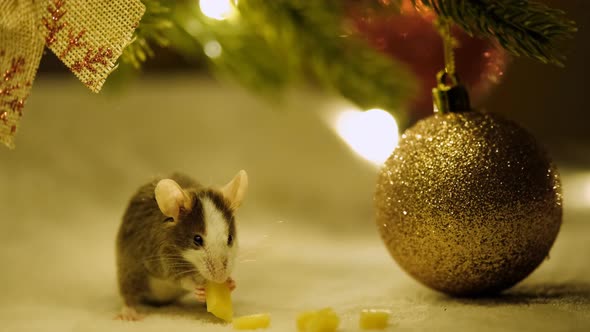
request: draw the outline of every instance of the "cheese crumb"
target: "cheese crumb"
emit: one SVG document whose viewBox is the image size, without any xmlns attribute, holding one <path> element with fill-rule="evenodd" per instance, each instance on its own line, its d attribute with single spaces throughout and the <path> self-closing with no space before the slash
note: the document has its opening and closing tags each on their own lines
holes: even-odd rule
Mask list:
<svg viewBox="0 0 590 332">
<path fill-rule="evenodd" d="M 390 314 L 391 313 L 387 310 L 365 309 L 361 311 L 359 323 L 360 328 L 365 330 L 370 329 L 384 329 L 387 327 Z"/>
<path fill-rule="evenodd" d="M 268 328 L 270 324 L 270 315 L 267 313 L 263 313 L 259 314 L 255 314 L 233 318 L 233 328 L 239 330 L 251 330 L 261 328 Z"/>
<path fill-rule="evenodd" d="M 336 313 L 330 308 L 326 308 L 316 311 L 309 311 L 300 313 L 297 318 L 297 327 L 300 332 L 331 332 L 336 331 L 339 325 L 340 320 Z"/>
</svg>

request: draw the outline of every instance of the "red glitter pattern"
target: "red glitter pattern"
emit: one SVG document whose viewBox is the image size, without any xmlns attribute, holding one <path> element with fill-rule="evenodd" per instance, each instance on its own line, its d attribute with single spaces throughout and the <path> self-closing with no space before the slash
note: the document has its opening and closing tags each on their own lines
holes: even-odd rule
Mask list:
<svg viewBox="0 0 590 332">
<path fill-rule="evenodd" d="M 4 97 L 0 106 L 6 106 L 8 110 L 18 114 L 20 116 L 22 116 L 24 105 L 25 105 L 26 97 L 22 98 L 19 97 L 19 92 L 23 87 L 30 88 L 30 82 L 24 83 L 20 83 L 16 77 L 19 74 L 24 72 L 25 60 L 23 56 L 18 56 L 11 59 L 11 67 L 2 73 L 0 84 L 0 97 Z M 0 112 L 0 118 L 4 125 L 8 125 L 8 116 L 9 114 L 5 109 Z M 12 125 L 10 133 L 14 134 L 16 130 L 16 125 Z M 0 55 L 4 56 L 5 52 Z"/>
<path fill-rule="evenodd" d="M 22 111 L 24 107 L 25 101 L 24 99 L 23 99 L 16 98 L 6 103 L 10 108 L 13 112 L 15 112 L 19 114 L 19 116 L 22 116 Z"/>
<path fill-rule="evenodd" d="M 65 15 L 67 11 L 62 8 L 65 4 L 65 0 L 53 0 L 53 5 L 48 5 L 47 10 L 51 16 L 42 18 L 42 22 L 45 27 L 48 31 L 48 33 L 45 39 L 48 46 L 52 45 L 57 39 L 57 34 L 64 28 L 66 24 L 59 22 L 61 18 Z"/>
<path fill-rule="evenodd" d="M 0 96 L 8 96 L 12 95 L 12 92 L 21 88 L 21 86 L 20 84 L 16 84 L 16 85 L 9 86 L 2 88 L 0 86 Z"/>
<path fill-rule="evenodd" d="M 72 65 L 71 69 L 75 72 L 80 72 L 85 69 L 93 73 L 97 73 L 96 65 L 100 64 L 106 67 L 107 63 L 107 59 L 113 58 L 113 53 L 111 49 L 107 48 L 101 47 L 97 50 L 95 52 L 93 48 L 89 48 L 86 53 L 82 60 L 76 62 Z"/>
<path fill-rule="evenodd" d="M 3 80 L 6 81 L 10 81 L 17 73 L 22 72 L 25 62 L 25 61 L 24 57 L 20 57 L 12 59 L 12 63 L 11 67 L 7 70 L 5 72 L 3 75 Z"/>
<path fill-rule="evenodd" d="M 86 31 L 87 30 L 81 30 L 76 36 L 71 28 L 68 32 L 68 44 L 66 48 L 61 53 L 59 57 L 63 60 L 69 53 L 74 48 L 86 46 L 88 44 L 84 41 L 80 39 L 85 35 Z"/>
</svg>

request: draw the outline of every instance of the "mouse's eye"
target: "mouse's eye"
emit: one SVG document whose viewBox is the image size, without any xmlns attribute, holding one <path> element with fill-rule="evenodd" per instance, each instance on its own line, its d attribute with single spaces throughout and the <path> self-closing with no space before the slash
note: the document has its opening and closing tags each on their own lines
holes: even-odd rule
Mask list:
<svg viewBox="0 0 590 332">
<path fill-rule="evenodd" d="M 227 242 L 228 246 L 231 246 L 233 243 L 233 236 L 231 235 L 228 236 L 228 240 Z"/>
<path fill-rule="evenodd" d="M 202 236 L 199 235 L 195 235 L 194 239 L 193 240 L 195 245 L 199 247 L 202 247 L 204 242 L 203 243 L 203 239 Z"/>
</svg>

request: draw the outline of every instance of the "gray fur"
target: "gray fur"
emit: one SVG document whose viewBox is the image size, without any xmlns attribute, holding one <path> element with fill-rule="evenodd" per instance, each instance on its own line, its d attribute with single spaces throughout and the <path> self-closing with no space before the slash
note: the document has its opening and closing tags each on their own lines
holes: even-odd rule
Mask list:
<svg viewBox="0 0 590 332">
<path fill-rule="evenodd" d="M 219 193 L 203 187 L 189 177 L 181 174 L 174 174 L 168 178 L 176 181 L 194 201 L 190 211 L 181 210 L 178 221 L 166 221 L 167 217 L 158 208 L 154 193 L 155 188 L 160 179 L 156 179 L 140 188 L 132 198 L 124 215 L 116 240 L 116 254 L 119 290 L 126 306 L 132 307 L 141 303 L 158 304 L 166 304 L 155 300 L 150 285 L 150 278 L 157 278 L 179 284 L 181 278 L 192 276 L 197 284 L 205 281 L 198 272 L 190 272 L 196 268 L 181 257 L 181 251 L 193 245 L 193 234 L 201 234 L 206 232 L 201 203 L 199 197 L 203 195 L 210 195 L 217 196 L 219 202 L 225 202 Z M 233 215 L 228 220 L 234 230 Z"/>
</svg>

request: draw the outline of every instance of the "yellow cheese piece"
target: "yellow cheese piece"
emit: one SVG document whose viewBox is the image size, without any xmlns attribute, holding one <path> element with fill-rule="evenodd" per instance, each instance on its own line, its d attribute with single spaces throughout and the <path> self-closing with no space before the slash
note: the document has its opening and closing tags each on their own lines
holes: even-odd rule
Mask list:
<svg viewBox="0 0 590 332">
<path fill-rule="evenodd" d="M 302 332 L 306 332 L 307 331 L 307 327 L 311 318 L 317 313 L 314 311 L 307 311 L 299 314 L 297 318 L 297 325 L 298 331 Z"/>
<path fill-rule="evenodd" d="M 268 328 L 270 324 L 270 315 L 267 313 L 263 313 L 261 314 L 257 314 L 245 316 L 237 317 L 233 319 L 233 328 L 240 330 L 251 330 L 261 328 Z"/>
<path fill-rule="evenodd" d="M 313 312 L 304 312 L 299 315 L 297 319 L 297 324 L 299 331 L 304 332 L 331 332 L 336 331 L 339 325 L 340 320 L 336 313 L 330 308 L 326 308 Z"/>
<path fill-rule="evenodd" d="M 233 309 L 231 299 L 231 293 L 229 287 L 225 283 L 221 283 L 207 282 L 206 287 L 206 297 L 207 311 L 210 312 L 217 317 L 224 320 L 228 322 L 232 322 L 233 313 Z"/>
<path fill-rule="evenodd" d="M 387 327 L 390 314 L 391 313 L 387 310 L 365 309 L 361 311 L 359 325 L 361 329 L 384 329 Z"/>
</svg>

